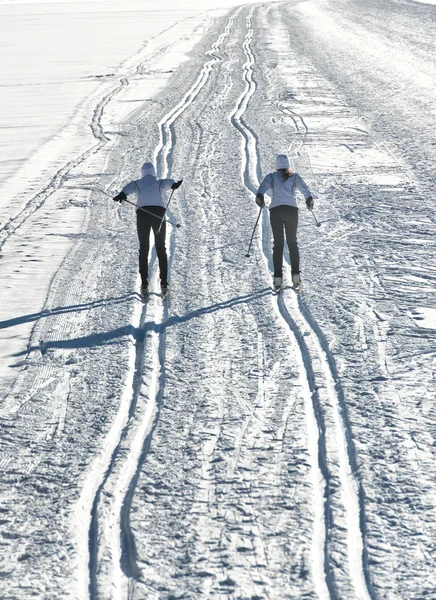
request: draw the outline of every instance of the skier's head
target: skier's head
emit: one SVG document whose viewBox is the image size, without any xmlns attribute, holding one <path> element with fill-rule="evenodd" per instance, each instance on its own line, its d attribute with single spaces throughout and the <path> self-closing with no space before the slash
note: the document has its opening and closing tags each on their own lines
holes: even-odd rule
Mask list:
<svg viewBox="0 0 436 600">
<path fill-rule="evenodd" d="M 276 168 L 277 170 L 286 169 L 290 169 L 290 162 L 288 156 L 285 154 L 281 154 L 276 157 L 275 165 L 276 163 Z"/>
<path fill-rule="evenodd" d="M 288 156 L 284 154 L 281 154 L 276 157 L 276 170 L 281 174 L 284 181 L 285 181 L 294 174 L 290 167 L 290 162 Z"/>
<path fill-rule="evenodd" d="M 145 162 L 142 167 L 141 172 L 142 170 L 142 176 L 144 177 L 147 175 L 151 175 L 155 177 L 156 177 L 156 173 L 154 165 L 150 162 Z"/>
</svg>

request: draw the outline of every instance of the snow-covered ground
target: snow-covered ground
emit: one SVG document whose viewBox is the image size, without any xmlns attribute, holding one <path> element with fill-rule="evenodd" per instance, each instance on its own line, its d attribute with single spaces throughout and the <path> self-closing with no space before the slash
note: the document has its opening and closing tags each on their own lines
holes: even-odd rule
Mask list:
<svg viewBox="0 0 436 600">
<path fill-rule="evenodd" d="M 144 599 L 209 598 L 436 599 L 436 299 L 434 180 L 436 91 L 435 4 L 405 0 L 316 0 L 244 4 L 228 1 L 136 2 L 11 2 L 0 3 L 2 46 L 0 112 L 0 467 L 0 586 L 2 598 Z M 250 258 L 244 258 L 258 212 L 252 197 L 261 178 L 273 168 L 275 154 L 286 151 L 314 191 L 317 224 L 301 203 L 299 236 L 304 286 L 298 296 L 288 284 L 278 297 L 271 293 L 271 243 L 267 211 L 263 212 Z M 185 179 L 171 205 L 171 215 L 182 227 L 168 231 L 171 294 L 166 303 L 159 297 L 154 259 L 150 302 L 140 302 L 134 209 L 110 200 L 147 160 L 155 160 L 160 175 Z"/>
</svg>

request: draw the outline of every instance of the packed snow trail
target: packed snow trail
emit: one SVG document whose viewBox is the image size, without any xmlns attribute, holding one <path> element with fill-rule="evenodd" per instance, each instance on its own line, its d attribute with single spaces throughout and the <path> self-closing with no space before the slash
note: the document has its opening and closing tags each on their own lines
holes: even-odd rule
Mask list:
<svg viewBox="0 0 436 600">
<path fill-rule="evenodd" d="M 361 600 L 370 599 L 363 567 L 363 552 L 364 546 L 360 527 L 361 519 L 358 490 L 353 477 L 349 457 L 348 440 L 351 436 L 344 421 L 328 359 L 318 340 L 315 332 L 304 317 L 304 302 L 297 303 L 295 294 L 286 295 L 283 291 L 277 298 L 279 313 L 289 325 L 301 352 L 299 362 L 305 387 L 308 418 L 308 429 L 313 440 L 311 444 L 312 467 L 314 471 L 313 481 L 318 482 L 323 472 L 326 501 L 325 515 L 319 510 L 320 502 L 315 500 L 315 512 L 319 518 L 315 526 L 314 559 L 314 576 L 319 598 L 336 597 L 337 593 L 330 578 L 333 572 L 333 580 L 338 579 L 330 562 L 331 548 L 326 538 L 323 520 L 327 523 L 328 541 L 333 537 L 330 530 L 338 519 L 336 512 L 337 508 L 332 500 L 333 480 L 338 480 L 334 486 L 341 490 L 343 507 L 339 507 L 340 515 L 344 510 L 347 535 L 346 552 L 348 559 L 348 571 L 355 597 Z M 259 154 L 257 140 L 252 131 L 241 119 L 255 90 L 253 78 L 253 66 L 255 61 L 250 45 L 253 35 L 251 12 L 247 19 L 247 35 L 243 46 L 247 57 L 245 81 L 246 89 L 238 104 L 238 109 L 232 119 L 246 140 L 243 182 L 254 195 L 260 183 L 260 178 L 250 179 L 251 169 L 256 175 L 260 173 Z M 270 273 L 272 269 L 270 254 L 269 224 L 265 220 L 264 249 Z M 322 498 L 321 490 L 315 482 L 314 491 L 315 498 Z M 317 464 L 318 455 L 321 464 Z M 325 587 L 324 577 L 329 591 Z M 332 414 L 327 414 L 330 407 Z M 325 554 L 320 548 L 325 547 Z"/>
<path fill-rule="evenodd" d="M 123 428 L 114 438 L 121 437 L 113 453 L 108 468 L 92 502 L 91 519 L 89 536 L 90 560 L 90 598 L 94 599 L 105 595 L 107 589 L 114 589 L 114 598 L 124 598 L 127 592 L 129 577 L 140 578 L 140 573 L 136 565 L 135 544 L 129 523 L 129 509 L 133 492 L 132 483 L 146 456 L 145 447 L 149 447 L 154 422 L 159 418 L 160 400 L 162 396 L 165 358 L 165 329 L 163 325 L 167 316 L 166 303 L 162 304 L 152 298 L 141 310 L 135 351 L 132 355 L 132 395 L 125 404 L 124 415 L 128 406 L 128 418 L 124 417 Z M 160 123 L 161 138 L 154 154 L 154 161 L 158 166 L 158 178 L 171 177 L 171 156 L 176 142 L 171 131 L 173 123 L 190 106 L 207 82 L 213 65 L 221 60 L 217 55 L 225 38 L 229 35 L 234 19 L 231 15 L 224 31 L 206 54 L 214 58 L 206 62 L 196 81 L 177 106 L 166 115 Z M 90 477 L 91 481 L 102 471 L 99 458 Z M 91 485 L 84 485 L 88 496 Z M 172 242 L 170 246 L 169 261 L 171 266 L 171 254 Z M 83 504 L 86 513 L 90 510 Z"/>
<path fill-rule="evenodd" d="M 326 484 L 323 468 L 318 462 L 321 455 L 320 441 L 319 420 L 312 406 L 312 393 L 309 380 L 310 374 L 310 364 L 306 365 L 302 353 L 298 358 L 301 375 L 301 384 L 304 390 L 310 459 L 312 472 L 314 525 L 313 540 L 313 555 L 312 564 L 314 581 L 317 592 L 317 597 L 322 599 L 331 597 L 330 584 L 328 573 L 328 553 L 326 539 L 326 523 L 329 518 L 325 515 L 324 502 Z M 256 89 L 256 85 L 253 75 L 253 67 L 255 60 L 251 48 L 251 43 L 253 36 L 253 30 L 251 21 L 253 12 L 252 10 L 246 20 L 247 32 L 243 46 L 247 61 L 244 65 L 244 71 L 245 89 L 238 100 L 235 111 L 230 117 L 232 123 L 243 136 L 243 147 L 242 179 L 247 188 L 251 193 L 255 194 L 260 183 L 261 173 L 261 167 L 257 139 L 255 133 L 243 120 L 243 116 L 248 106 L 249 101 Z M 293 343 L 298 339 L 291 337 Z M 292 329 L 293 322 L 289 322 Z"/>
</svg>

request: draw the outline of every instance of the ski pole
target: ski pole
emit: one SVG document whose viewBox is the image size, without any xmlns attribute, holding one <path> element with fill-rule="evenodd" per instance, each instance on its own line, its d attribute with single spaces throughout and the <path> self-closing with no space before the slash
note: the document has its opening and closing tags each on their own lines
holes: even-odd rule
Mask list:
<svg viewBox="0 0 436 600">
<path fill-rule="evenodd" d="M 123 201 L 126 202 L 130 204 L 140 210 L 141 210 L 146 213 L 157 218 L 159 218 L 159 216 L 152 212 L 147 210 L 143 207 L 139 206 L 136 204 L 126 199 L 126 200 Z M 180 228 L 181 225 L 167 218 L 166 219 L 164 218 L 168 223 L 178 228 Z"/>
<path fill-rule="evenodd" d="M 254 236 L 256 228 L 258 224 L 262 211 L 263 206 L 261 206 L 259 212 L 256 222 L 254 226 L 253 230 L 249 244 L 247 252 L 245 256 L 247 258 L 251 257 L 250 256 L 250 251 Z"/>
<path fill-rule="evenodd" d="M 174 193 L 175 189 L 172 189 L 172 191 L 166 207 L 165 210 L 164 214 L 162 217 L 161 222 L 157 231 L 157 234 L 159 234 L 163 223 L 165 219 L 165 215 L 172 198 Z"/>
<path fill-rule="evenodd" d="M 312 213 L 312 214 L 315 220 L 317 228 L 321 226 L 321 222 L 318 221 L 313 211 L 313 209 L 309 211 Z"/>
</svg>

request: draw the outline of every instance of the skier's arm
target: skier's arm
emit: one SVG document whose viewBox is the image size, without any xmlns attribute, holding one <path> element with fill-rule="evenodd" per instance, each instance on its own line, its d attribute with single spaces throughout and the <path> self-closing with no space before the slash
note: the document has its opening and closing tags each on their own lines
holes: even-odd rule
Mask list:
<svg viewBox="0 0 436 600">
<path fill-rule="evenodd" d="M 312 195 L 307 185 L 301 176 L 300 176 L 297 172 L 295 181 L 298 188 L 305 198 L 306 202 L 306 205 L 309 210 L 313 210 L 314 203 Z"/>
<path fill-rule="evenodd" d="M 139 191 L 136 181 L 132 181 L 122 188 L 122 193 L 123 193 L 127 196 L 134 193 Z"/>
<path fill-rule="evenodd" d="M 264 179 L 258 189 L 256 194 L 256 198 L 255 200 L 257 205 L 262 208 L 265 204 L 264 198 L 264 194 L 269 191 L 272 187 L 273 184 L 272 179 L 272 174 L 268 174 Z"/>
<path fill-rule="evenodd" d="M 127 199 L 127 196 L 139 190 L 138 189 L 138 188 L 135 181 L 133 181 L 123 187 L 122 191 L 113 198 L 113 200 L 121 203 L 123 201 Z"/>
<path fill-rule="evenodd" d="M 161 193 L 165 193 L 171 189 L 176 182 L 172 179 L 162 179 L 160 182 L 160 191 Z"/>
<path fill-rule="evenodd" d="M 263 195 L 269 191 L 273 186 L 272 179 L 272 175 L 270 172 L 264 179 L 260 185 L 257 191 L 256 196 L 259 194 Z"/>
</svg>

